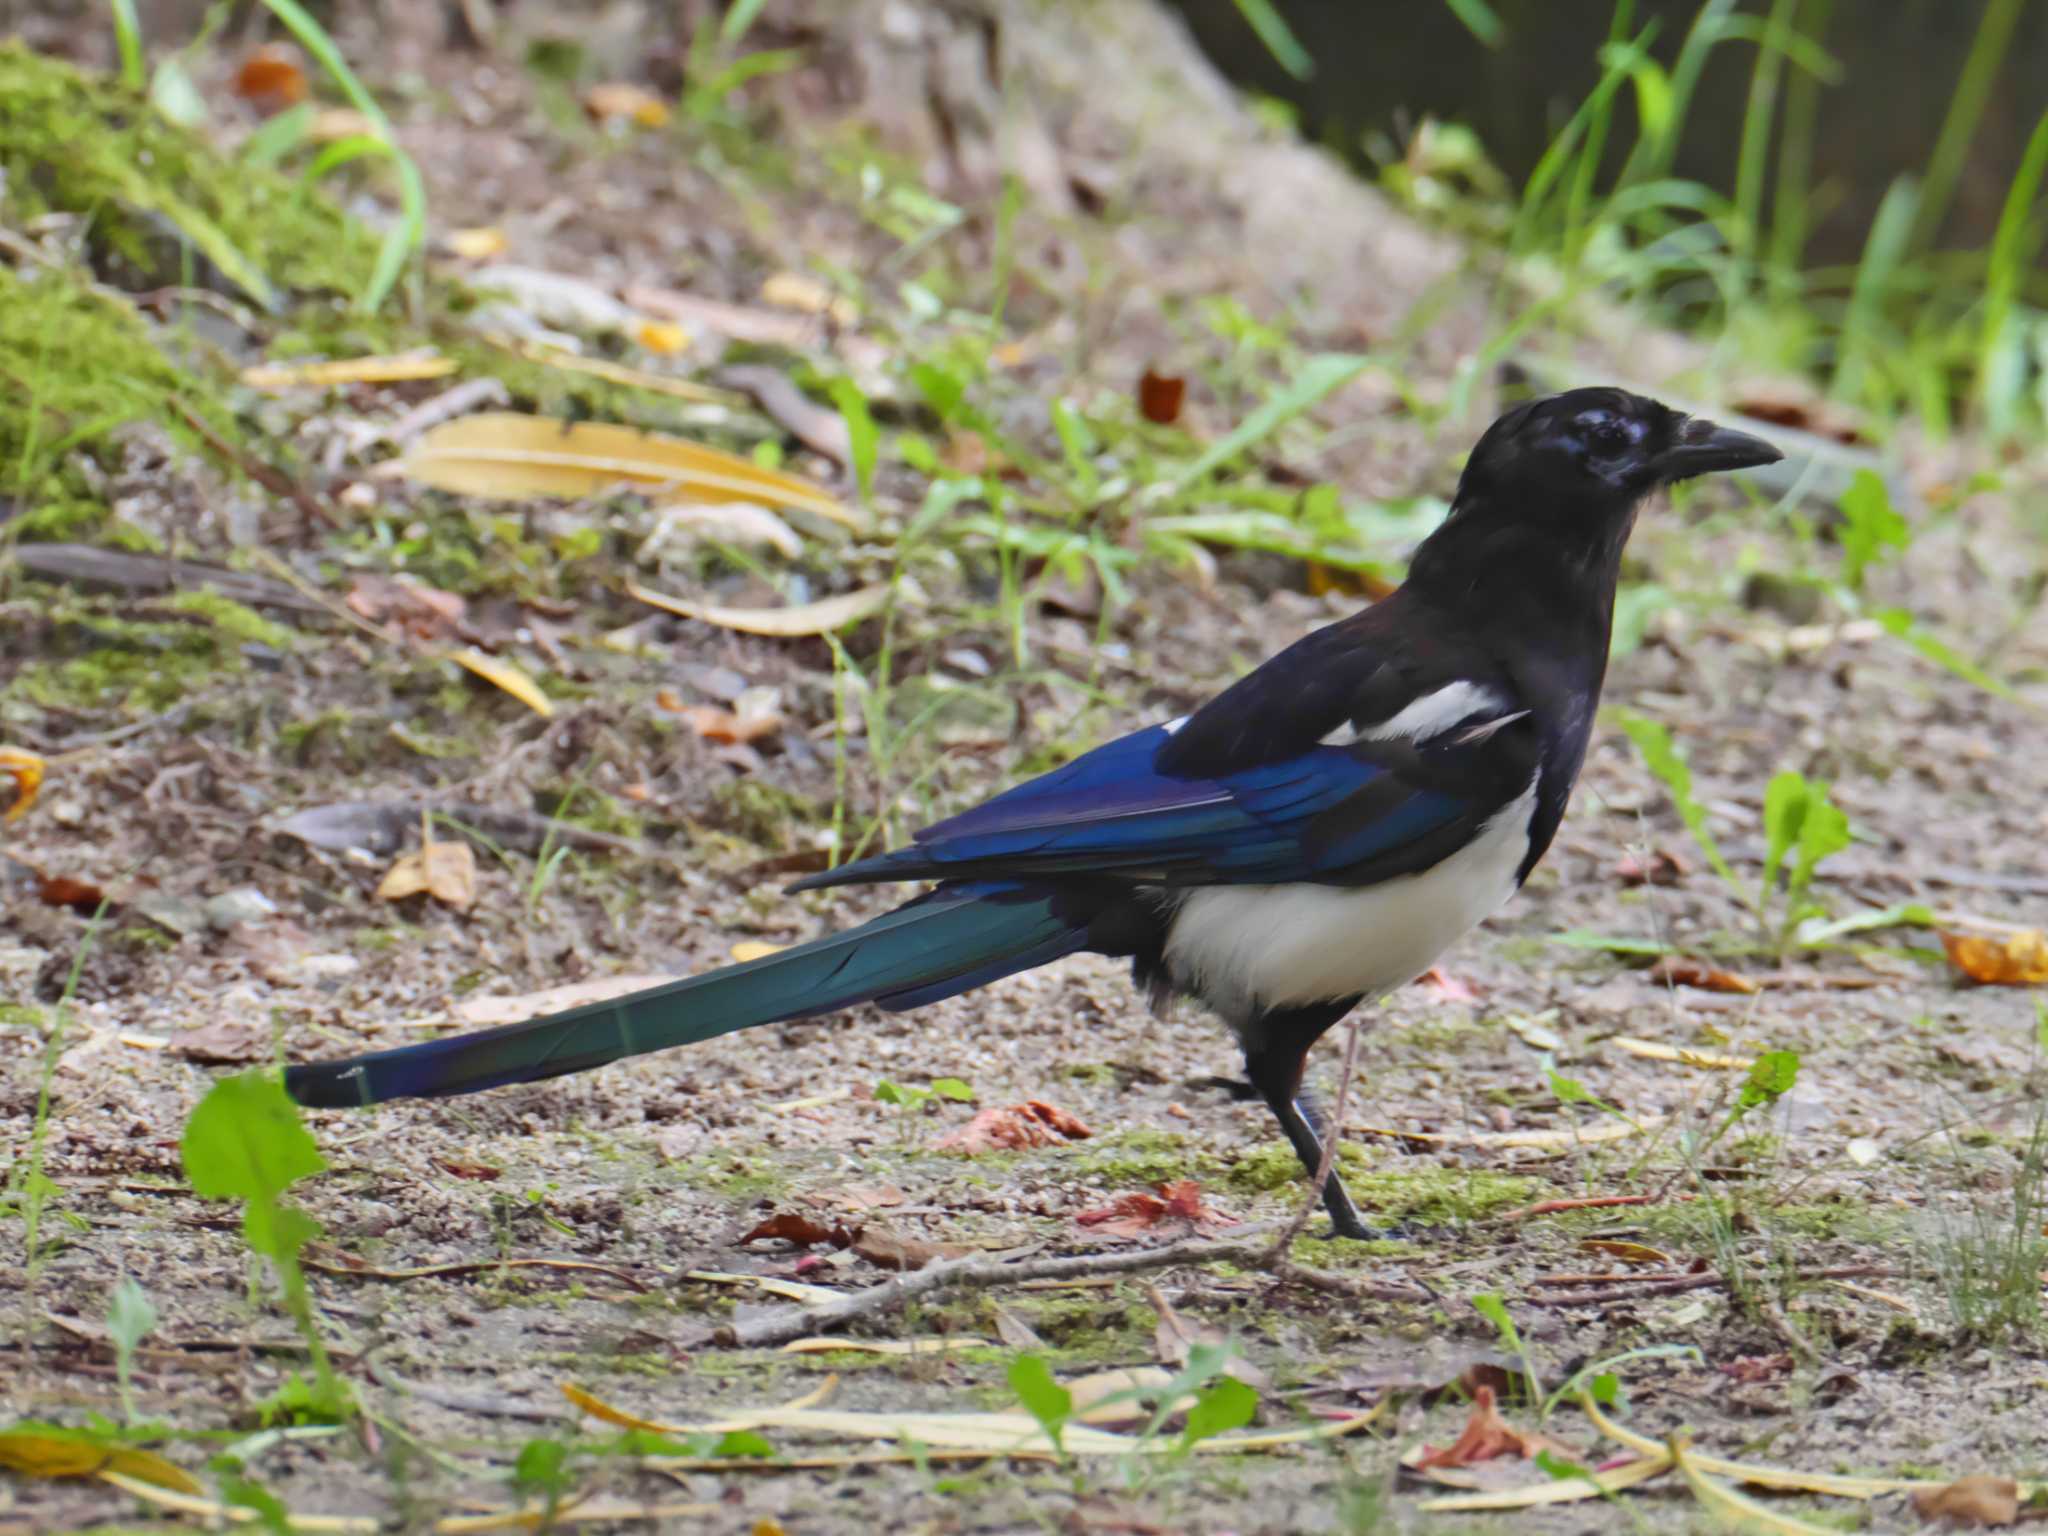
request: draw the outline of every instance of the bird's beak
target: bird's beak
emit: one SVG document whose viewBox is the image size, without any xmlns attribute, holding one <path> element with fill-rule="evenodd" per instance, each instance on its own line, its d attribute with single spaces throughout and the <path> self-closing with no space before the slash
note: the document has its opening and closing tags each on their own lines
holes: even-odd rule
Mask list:
<svg viewBox="0 0 2048 1536">
<path fill-rule="evenodd" d="M 1720 426 L 1702 418 L 1688 418 L 1680 428 L 1676 442 L 1657 457 L 1654 465 L 1660 480 L 1670 482 L 1705 474 L 1749 468 L 1779 461 L 1784 454 L 1762 437 Z"/>
</svg>

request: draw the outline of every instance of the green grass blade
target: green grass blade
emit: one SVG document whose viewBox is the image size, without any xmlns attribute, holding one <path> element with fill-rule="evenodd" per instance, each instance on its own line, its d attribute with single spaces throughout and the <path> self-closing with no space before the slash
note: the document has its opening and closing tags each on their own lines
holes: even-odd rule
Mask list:
<svg viewBox="0 0 2048 1536">
<path fill-rule="evenodd" d="M 2018 328 L 2014 323 L 2015 302 L 2039 247 L 2039 236 L 2031 216 L 2048 166 L 2048 112 L 2042 113 L 2029 139 L 2019 168 L 2007 192 L 1989 254 L 1976 383 L 1977 403 L 1993 432 L 2003 436 L 2011 430 L 2024 369 L 1999 366 L 2001 361 L 2019 350 Z M 2000 387 L 1999 380 L 2011 380 L 2010 386 Z"/>
<path fill-rule="evenodd" d="M 1457 19 L 1481 42 L 1489 47 L 1499 47 L 1504 37 L 1504 28 L 1498 16 L 1484 0 L 1446 0 L 1447 5 Z"/>
<path fill-rule="evenodd" d="M 129 88 L 140 91 L 146 87 L 147 76 L 139 21 L 133 0 L 109 0 L 121 64 L 121 79 Z"/>
<path fill-rule="evenodd" d="M 1294 79 L 1307 79 L 1314 73 L 1314 62 L 1270 0 L 1235 0 L 1238 11 L 1275 60 Z"/>
<path fill-rule="evenodd" d="M 2012 34 L 2023 7 L 2023 0 L 1986 0 L 1977 30 L 1924 175 L 1924 189 L 1912 228 L 1910 247 L 1921 250 L 1931 245 L 1949 208 L 1969 148 L 1991 96 L 1991 86 L 2008 53 Z"/>
<path fill-rule="evenodd" d="M 1179 493 L 1360 375 L 1374 360 L 1369 356 L 1354 354 L 1322 354 L 1308 359 L 1287 386 L 1251 413 L 1239 426 L 1212 445 L 1168 483 L 1168 495 Z"/>
</svg>

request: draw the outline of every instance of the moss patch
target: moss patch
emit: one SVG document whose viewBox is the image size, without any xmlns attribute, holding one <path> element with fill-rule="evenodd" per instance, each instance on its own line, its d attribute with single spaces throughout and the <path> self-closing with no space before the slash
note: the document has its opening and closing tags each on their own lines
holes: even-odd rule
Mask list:
<svg viewBox="0 0 2048 1536">
<path fill-rule="evenodd" d="M 1434 1225 L 1470 1221 L 1541 1198 L 1550 1186 L 1535 1178 L 1480 1170 L 1452 1169 L 1418 1161 L 1393 1168 L 1372 1168 L 1363 1149 L 1347 1142 L 1339 1147 L 1339 1170 L 1355 1201 L 1369 1217 Z M 1254 1193 L 1278 1191 L 1303 1178 L 1298 1160 L 1289 1144 L 1277 1140 L 1257 1146 L 1239 1158 L 1229 1174 L 1231 1184 Z"/>
</svg>

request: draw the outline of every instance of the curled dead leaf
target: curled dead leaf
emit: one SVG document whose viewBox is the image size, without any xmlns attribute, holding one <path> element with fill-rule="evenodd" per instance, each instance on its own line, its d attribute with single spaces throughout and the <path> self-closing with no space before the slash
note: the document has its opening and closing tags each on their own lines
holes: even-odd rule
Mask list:
<svg viewBox="0 0 2048 1536">
<path fill-rule="evenodd" d="M 1053 1146 L 1091 1137 L 1092 1132 L 1072 1115 L 1043 1101 L 1034 1100 L 1007 1106 L 992 1106 L 979 1111 L 968 1123 L 936 1141 L 935 1149 L 970 1154 L 992 1150 L 1017 1150 Z"/>
<path fill-rule="evenodd" d="M 1678 854 L 1659 848 L 1651 851 L 1646 859 L 1632 853 L 1626 854 L 1612 867 L 1613 876 L 1624 886 L 1668 886 L 1677 884 L 1689 871 L 1689 867 Z"/>
<path fill-rule="evenodd" d="M 1757 981 L 1683 956 L 1667 955 L 1659 958 L 1645 973 L 1647 979 L 1654 983 L 1668 986 L 1682 986 L 1723 993 L 1753 994 L 1761 990 Z"/>
<path fill-rule="evenodd" d="M 1456 1468 L 1503 1456 L 1531 1459 L 1545 1450 L 1576 1462 L 1578 1454 L 1548 1436 L 1516 1429 L 1498 1413 L 1494 1390 L 1483 1384 L 1475 1389 L 1473 1405 L 1462 1433 L 1451 1446 L 1440 1449 L 1425 1444 L 1419 1452 L 1403 1458 L 1404 1463 L 1419 1471 L 1437 1467 Z"/>
<path fill-rule="evenodd" d="M 941 1260 L 967 1257 L 977 1250 L 967 1245 L 927 1241 L 905 1236 L 884 1228 L 863 1228 L 855 1237 L 851 1245 L 854 1252 L 864 1260 L 881 1268 L 903 1271 L 915 1271 Z"/>
<path fill-rule="evenodd" d="M 1075 1221 L 1107 1235 L 1134 1236 L 1160 1229 L 1178 1232 L 1215 1230 L 1235 1225 L 1235 1218 L 1209 1209 L 1203 1201 L 1200 1183 L 1190 1179 L 1160 1183 L 1157 1194 L 1134 1193 L 1119 1197 L 1109 1205 L 1079 1213 Z"/>
<path fill-rule="evenodd" d="M 243 385 L 268 392 L 296 388 L 327 388 L 359 383 L 376 384 L 430 380 L 453 374 L 458 369 L 455 360 L 424 351 L 397 355 L 378 355 L 254 366 L 244 370 L 240 376 Z"/>
<path fill-rule="evenodd" d="M 811 636 L 836 631 L 876 615 L 887 605 L 892 591 L 889 586 L 879 584 L 818 601 L 778 608 L 739 608 L 695 603 L 654 592 L 630 581 L 626 585 L 627 593 L 640 601 L 678 615 L 744 633 L 787 638 Z"/>
<path fill-rule="evenodd" d="M 845 1227 L 829 1224 L 805 1213 L 793 1211 L 775 1212 L 757 1224 L 738 1240 L 740 1247 L 761 1240 L 777 1239 L 803 1246 L 828 1245 L 844 1249 L 852 1243 L 852 1235 Z"/>
<path fill-rule="evenodd" d="M 21 819 L 34 804 L 45 775 L 46 765 L 42 757 L 20 749 L 0 748 L 0 778 L 5 780 L 9 788 L 4 807 L 0 812 L 0 821 L 11 822 Z"/>
<path fill-rule="evenodd" d="M 1952 1528 L 1969 1529 L 2009 1526 L 2018 1522 L 2018 1485 L 2011 1479 L 1981 1474 L 1963 1477 L 1940 1488 L 1914 1490 L 1910 1496 L 1915 1510 L 1925 1520 L 1936 1521 Z"/>
<path fill-rule="evenodd" d="M 394 902 L 422 893 L 455 910 L 464 910 L 474 902 L 476 878 L 474 853 L 467 841 L 428 841 L 421 850 L 405 853 L 392 864 L 374 893 L 378 900 Z"/>
<path fill-rule="evenodd" d="M 1973 983 L 2000 985 L 2033 985 L 2048 983 L 2048 934 L 2037 930 L 2024 930 L 1994 937 L 1947 932 L 1940 935 L 1943 948 L 1952 966 L 1964 977 Z"/>
<path fill-rule="evenodd" d="M 1164 375 L 1148 368 L 1140 379 L 1138 387 L 1139 410 L 1147 421 L 1168 426 L 1178 420 L 1184 403 L 1186 388 L 1185 377 Z"/>
<path fill-rule="evenodd" d="M 309 87 L 299 50 L 290 44 L 271 42 L 257 47 L 243 60 L 232 82 L 233 93 L 267 115 L 273 115 L 306 99 Z"/>
<path fill-rule="evenodd" d="M 596 123 L 607 126 L 628 123 L 647 128 L 659 128 L 669 120 L 669 108 L 663 99 L 645 87 L 628 82 L 602 82 L 589 87 L 583 99 L 584 112 Z"/>
<path fill-rule="evenodd" d="M 523 670 L 509 661 L 470 647 L 451 655 L 449 659 L 472 674 L 492 684 L 519 701 L 544 719 L 554 717 L 553 703 Z"/>
</svg>

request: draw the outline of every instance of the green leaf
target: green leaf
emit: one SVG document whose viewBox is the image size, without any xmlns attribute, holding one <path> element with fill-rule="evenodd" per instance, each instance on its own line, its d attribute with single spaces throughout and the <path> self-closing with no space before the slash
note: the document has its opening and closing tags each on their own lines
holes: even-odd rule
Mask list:
<svg viewBox="0 0 2048 1536">
<path fill-rule="evenodd" d="M 1481 42 L 1490 48 L 1499 46 L 1504 36 L 1504 29 L 1500 20 L 1486 0 L 1446 0 L 1447 6 L 1461 23 Z"/>
<path fill-rule="evenodd" d="M 263 1072 L 249 1072 L 217 1081 L 188 1119 L 181 1144 L 182 1163 L 194 1192 L 206 1198 L 236 1198 L 254 1202 L 273 1201 L 297 1180 L 324 1171 L 328 1166 L 302 1122 L 298 1110 L 275 1078 Z"/>
<path fill-rule="evenodd" d="M 862 500 L 866 501 L 871 495 L 879 445 L 879 434 L 866 396 L 851 378 L 843 376 L 830 380 L 829 391 L 846 425 L 849 437 L 851 464 Z"/>
<path fill-rule="evenodd" d="M 1025 1408 L 1043 1429 L 1056 1450 L 1062 1450 L 1063 1430 L 1072 1413 L 1071 1393 L 1055 1379 L 1046 1360 L 1038 1354 L 1025 1354 L 1012 1361 L 1007 1373 L 1009 1384 Z"/>
<path fill-rule="evenodd" d="M 569 1487 L 568 1464 L 573 1453 L 570 1445 L 560 1440 L 549 1438 L 536 1438 L 526 1442 L 517 1454 L 512 1475 L 515 1486 L 541 1493 L 552 1502 Z"/>
<path fill-rule="evenodd" d="M 144 1289 L 131 1277 L 123 1276 L 112 1293 L 107 1320 L 108 1331 L 120 1355 L 130 1354 L 153 1329 L 158 1321 L 157 1312 Z"/>
<path fill-rule="evenodd" d="M 1313 74 L 1313 60 L 1296 38 L 1272 0 L 1235 0 L 1239 12 L 1278 64 L 1294 79 L 1305 80 Z M 1482 0 L 1452 0 L 1453 5 L 1475 6 L 1484 11 Z"/>
<path fill-rule="evenodd" d="M 1925 658 L 1946 669 L 1966 682 L 2009 701 L 2020 702 L 2020 696 L 2005 682 L 1962 655 L 1938 637 L 1920 625 L 1906 609 L 1891 608 L 1874 612 L 1870 615 L 1889 633 L 1903 641 Z"/>
<path fill-rule="evenodd" d="M 1738 1102 L 1740 1110 L 1748 1110 L 1776 1100 L 1793 1087 L 1798 1077 L 1801 1059 L 1797 1051 L 1777 1050 L 1764 1053 L 1753 1064 L 1740 1092 Z"/>
<path fill-rule="evenodd" d="M 947 1077 L 933 1080 L 930 1085 L 931 1092 L 942 1098 L 955 1102 L 972 1102 L 975 1097 L 975 1090 L 969 1084 L 958 1078 Z"/>
<path fill-rule="evenodd" d="M 1773 777 L 1767 786 L 1764 804 L 1764 820 L 1766 835 L 1766 853 L 1763 876 L 1763 889 L 1768 894 L 1777 888 L 1779 874 L 1786 856 L 1800 840 L 1811 796 L 1806 780 L 1796 771 L 1786 770 Z"/>
<path fill-rule="evenodd" d="M 1169 482 L 1168 494 L 1178 494 L 1361 374 L 1374 361 L 1368 356 L 1349 354 L 1321 354 L 1308 359 L 1284 388 L 1251 413 L 1237 428 L 1219 439 Z"/>
<path fill-rule="evenodd" d="M 727 1432 L 717 1439 L 713 1454 L 719 1457 L 736 1458 L 762 1458 L 773 1457 L 776 1453 L 772 1443 L 757 1432 L 746 1430 L 735 1430 Z"/>
<path fill-rule="evenodd" d="M 1247 1384 L 1233 1377 L 1223 1376 L 1204 1390 L 1189 1409 L 1178 1443 L 1178 1449 L 1185 1451 L 1201 1441 L 1244 1426 L 1250 1422 L 1258 1407 L 1258 1394 Z"/>
<path fill-rule="evenodd" d="M 1618 716 L 1618 723 L 1637 748 L 1651 772 L 1664 784 L 1680 817 L 1713 870 L 1730 888 L 1741 889 L 1741 883 L 1719 850 L 1707 823 L 1707 811 L 1693 792 L 1690 769 L 1663 724 L 1626 711 Z"/>
<path fill-rule="evenodd" d="M 1474 1310 L 1493 1324 L 1507 1347 L 1520 1354 L 1522 1346 L 1518 1331 L 1501 1297 L 1496 1293 L 1481 1292 L 1471 1296 L 1470 1301 Z"/>
<path fill-rule="evenodd" d="M 1893 507 L 1887 486 L 1881 476 L 1868 468 L 1857 471 L 1839 504 L 1845 520 L 1838 535 L 1844 558 L 1844 581 L 1853 590 L 1861 590 L 1866 570 L 1884 559 L 1888 551 L 1908 549 L 1913 533 L 1905 518 Z"/>
</svg>

